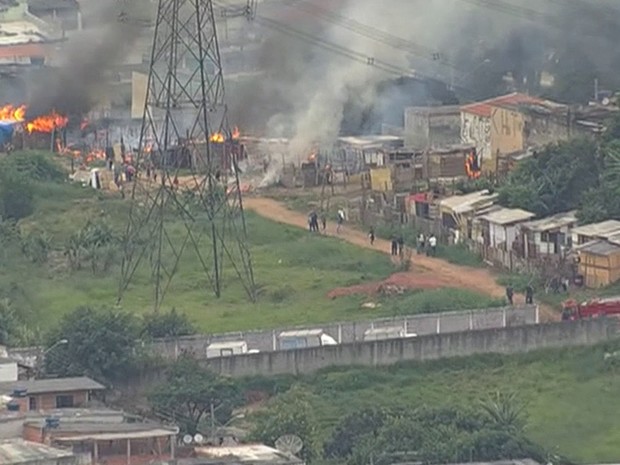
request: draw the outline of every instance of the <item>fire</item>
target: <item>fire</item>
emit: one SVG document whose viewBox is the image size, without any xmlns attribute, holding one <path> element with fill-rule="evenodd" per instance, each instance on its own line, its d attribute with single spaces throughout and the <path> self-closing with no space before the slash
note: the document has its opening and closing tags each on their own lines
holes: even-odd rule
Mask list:
<svg viewBox="0 0 620 465">
<path fill-rule="evenodd" d="M 49 114 L 40 116 L 31 120 L 27 120 L 27 107 L 24 105 L 14 106 L 16 105 L 6 105 L 0 108 L 0 120 L 2 121 L 18 123 L 23 123 L 26 130 L 30 133 L 35 131 L 51 133 L 56 128 L 64 128 L 68 122 L 68 118 L 53 111 Z"/>
<path fill-rule="evenodd" d="M 225 138 L 223 134 L 219 132 L 212 134 L 209 139 L 210 142 L 219 143 L 223 143 L 225 140 Z"/>
<path fill-rule="evenodd" d="M 55 112 L 53 112 L 47 115 L 43 115 L 38 117 L 33 120 L 26 123 L 26 128 L 29 133 L 31 133 L 35 131 L 40 132 L 51 133 L 56 129 L 65 127 L 68 122 L 68 118 L 59 114 Z"/>
<path fill-rule="evenodd" d="M 25 121 L 26 107 L 23 105 L 19 106 L 7 105 L 0 108 L 0 120 L 4 121 L 13 122 L 21 122 Z"/>
<path fill-rule="evenodd" d="M 232 135 L 231 133 L 232 139 L 238 139 L 240 136 L 240 131 L 238 127 L 236 126 L 235 126 L 232 131 Z"/>
</svg>

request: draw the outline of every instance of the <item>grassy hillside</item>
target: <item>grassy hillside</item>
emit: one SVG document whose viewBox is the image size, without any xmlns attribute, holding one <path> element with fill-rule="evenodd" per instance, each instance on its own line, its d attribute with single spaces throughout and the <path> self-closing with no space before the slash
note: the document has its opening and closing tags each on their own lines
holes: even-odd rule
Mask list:
<svg viewBox="0 0 620 465">
<path fill-rule="evenodd" d="M 470 406 L 498 392 L 514 392 L 525 402 L 529 419 L 527 430 L 529 436 L 550 451 L 561 454 L 582 463 L 595 463 L 616 462 L 620 456 L 620 400 L 617 395 L 620 384 L 620 364 L 615 360 L 604 360 L 604 352 L 616 350 L 620 343 L 615 343 L 617 347 L 603 346 L 592 348 L 546 351 L 516 356 L 482 356 L 425 363 L 411 363 L 389 368 L 355 368 L 330 371 L 301 379 L 301 383 L 312 393 L 312 407 L 321 420 L 323 438 L 328 438 L 339 419 L 363 407 L 378 406 L 392 407 L 453 406 Z"/>
<path fill-rule="evenodd" d="M 306 231 L 277 224 L 250 213 L 247 217 L 250 245 L 259 297 L 257 304 L 248 303 L 242 287 L 236 283 L 231 269 L 224 270 L 228 279 L 220 301 L 212 297 L 201 267 L 190 249 L 185 253 L 163 306 L 186 313 L 204 331 L 228 331 L 350 319 L 371 318 L 386 315 L 489 306 L 498 303 L 475 293 L 455 290 L 444 292 L 417 292 L 386 301 L 377 310 L 360 310 L 365 297 L 355 296 L 330 300 L 325 295 L 333 288 L 382 279 L 395 271 L 387 256 L 381 253 L 360 249 L 337 239 L 310 235 Z M 5 221 L 0 237 L 5 243 L 0 252 L 0 298 L 8 298 L 25 323 L 45 329 L 65 313 L 80 305 L 115 305 L 120 276 L 121 250 L 113 250 L 111 267 L 103 272 L 93 273 L 87 264 L 78 270 L 70 268 L 65 254 L 69 238 L 90 222 L 108 227 L 119 237 L 124 230 L 128 216 L 129 200 L 122 200 L 118 194 L 101 192 L 66 182 L 41 181 L 30 183 L 28 187 L 34 194 L 34 212 L 19 221 L 12 232 Z M 149 267 L 145 264 L 139 270 L 122 303 L 124 308 L 133 312 L 149 311 L 152 304 L 152 290 Z M 35 248 L 43 240 L 49 249 L 46 260 L 34 260 L 24 252 L 24 245 Z M 184 227 L 179 223 L 172 226 L 181 242 Z M 33 170 L 28 161 L 26 170 Z"/>
</svg>

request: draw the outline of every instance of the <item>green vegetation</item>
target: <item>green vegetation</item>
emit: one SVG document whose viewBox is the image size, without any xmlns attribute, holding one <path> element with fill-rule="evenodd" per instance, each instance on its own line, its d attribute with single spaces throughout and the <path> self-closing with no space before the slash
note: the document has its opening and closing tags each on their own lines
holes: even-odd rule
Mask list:
<svg viewBox="0 0 620 465">
<path fill-rule="evenodd" d="M 371 409 L 384 409 L 394 412 L 418 411 L 478 412 L 465 417 L 474 419 L 486 414 L 480 410 L 481 401 L 488 406 L 496 402 L 497 396 L 517 396 L 506 407 L 499 409 L 506 418 L 523 415 L 525 437 L 544 448 L 548 453 L 561 455 L 582 463 L 597 463 L 614 462 L 620 454 L 620 402 L 616 395 L 620 382 L 620 366 L 616 357 L 605 357 L 605 353 L 612 353 L 620 348 L 620 342 L 593 347 L 552 350 L 512 356 L 488 355 L 420 363 L 407 363 L 385 368 L 359 368 L 333 369 L 301 378 L 284 377 L 272 381 L 272 388 L 280 391 L 295 380 L 297 390 L 305 392 L 304 399 L 316 419 L 316 427 L 320 432 L 319 439 L 330 452 L 329 446 L 342 427 L 343 421 L 351 415 Z M 256 423 L 259 429 L 267 420 L 261 417 Z M 282 396 L 275 396 L 270 405 L 277 404 Z M 450 421 L 436 421 L 450 429 Z M 354 444 L 364 446 L 366 441 L 354 440 Z M 402 432 L 418 430 L 399 428 Z M 270 408 L 261 415 L 269 415 Z"/>
<path fill-rule="evenodd" d="M 380 299 L 381 308 L 382 313 L 392 316 L 442 312 L 442 311 L 467 310 L 496 307 L 502 306 L 506 303 L 504 299 L 497 299 L 482 295 L 476 292 L 458 289 L 443 288 L 438 290 L 416 291 L 410 291 L 400 295 Z"/>
</svg>

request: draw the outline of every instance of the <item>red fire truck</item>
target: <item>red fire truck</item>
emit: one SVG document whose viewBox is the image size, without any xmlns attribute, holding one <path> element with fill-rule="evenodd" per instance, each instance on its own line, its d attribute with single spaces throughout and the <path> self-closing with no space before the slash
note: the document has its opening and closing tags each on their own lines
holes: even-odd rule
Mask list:
<svg viewBox="0 0 620 465">
<path fill-rule="evenodd" d="M 602 298 L 596 298 L 580 303 L 573 299 L 567 300 L 563 304 L 562 320 L 571 320 L 612 315 L 620 315 L 620 296 L 601 299 Z"/>
</svg>

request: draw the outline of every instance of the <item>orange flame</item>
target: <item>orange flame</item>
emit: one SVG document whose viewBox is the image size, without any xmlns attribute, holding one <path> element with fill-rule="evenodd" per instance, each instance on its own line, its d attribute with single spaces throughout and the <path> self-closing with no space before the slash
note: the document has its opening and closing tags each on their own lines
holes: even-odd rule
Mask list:
<svg viewBox="0 0 620 465">
<path fill-rule="evenodd" d="M 212 134 L 209 139 L 210 142 L 219 143 L 224 143 L 225 139 L 224 135 L 222 133 L 218 132 L 213 134 Z"/>
<path fill-rule="evenodd" d="M 55 112 L 53 112 L 47 115 L 43 115 L 38 117 L 33 120 L 26 123 L 26 128 L 29 133 L 31 133 L 35 131 L 39 132 L 50 133 L 56 129 L 65 127 L 68 122 L 68 118 L 61 115 Z"/>
<path fill-rule="evenodd" d="M 26 107 L 23 105 L 19 106 L 7 105 L 0 108 L 0 120 L 4 121 L 15 122 L 21 122 L 25 121 Z"/>
<path fill-rule="evenodd" d="M 238 127 L 236 126 L 235 126 L 232 131 L 232 135 L 231 133 L 232 139 L 238 139 L 240 136 L 240 131 Z"/>
</svg>

